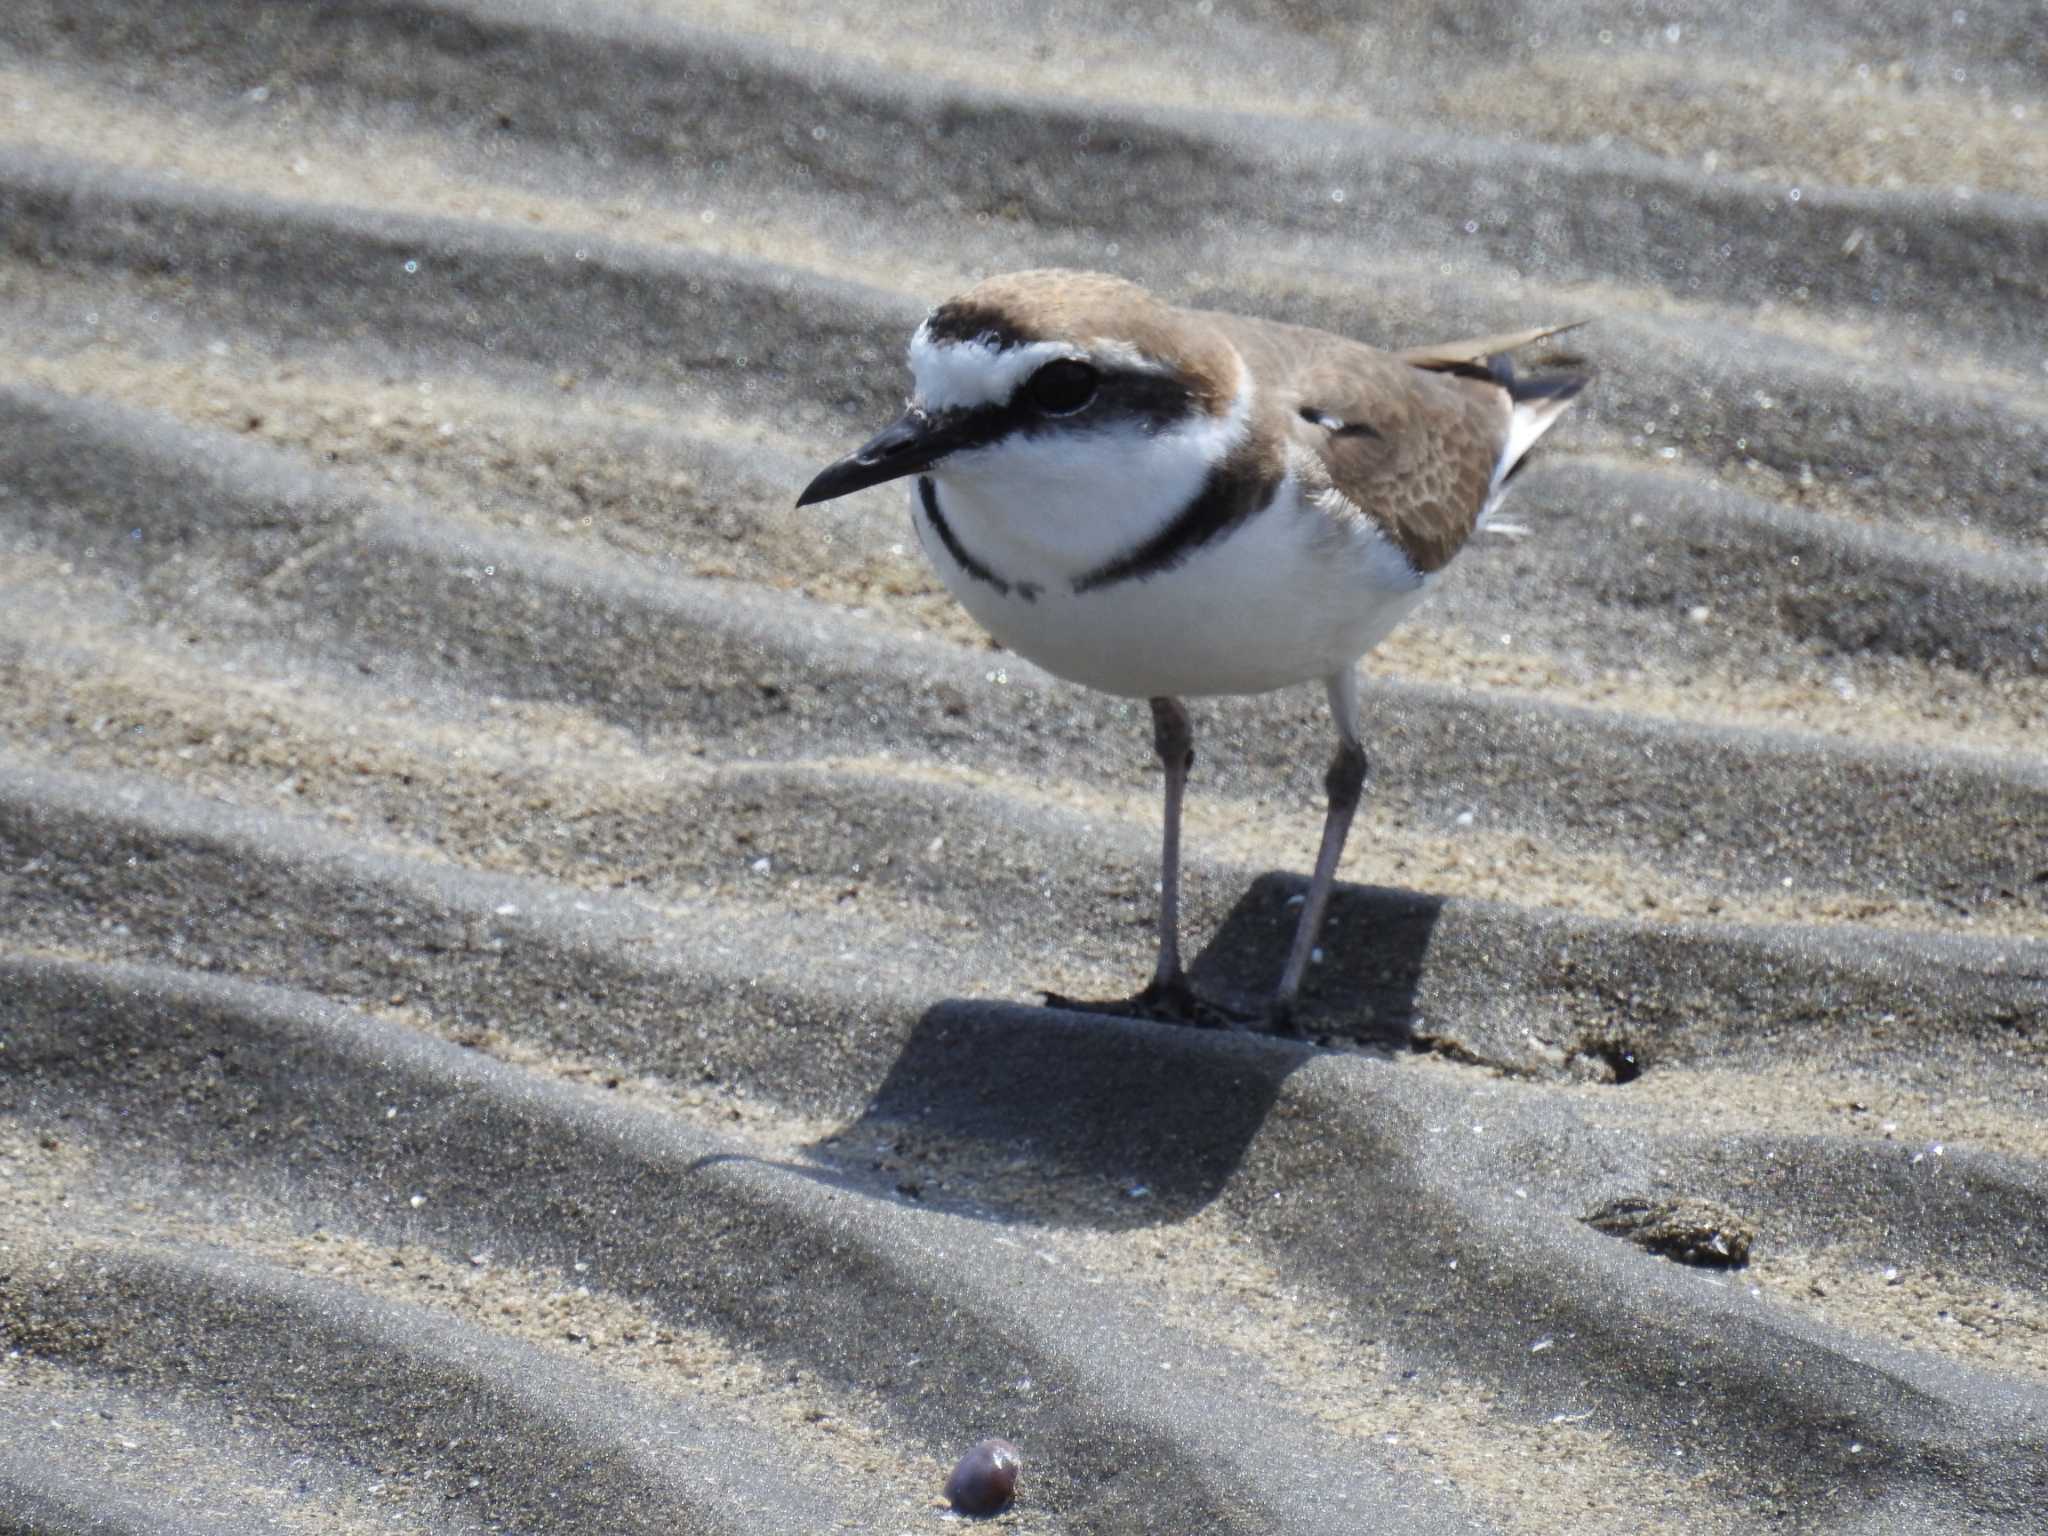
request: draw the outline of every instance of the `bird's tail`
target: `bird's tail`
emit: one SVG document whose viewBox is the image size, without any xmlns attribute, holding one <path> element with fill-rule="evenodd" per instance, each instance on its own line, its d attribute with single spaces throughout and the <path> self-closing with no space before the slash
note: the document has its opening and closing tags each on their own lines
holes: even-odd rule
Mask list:
<svg viewBox="0 0 2048 1536">
<path fill-rule="evenodd" d="M 1525 456 L 1591 379 L 1585 374 L 1561 373 L 1522 378 L 1515 371 L 1511 353 L 1589 323 L 1582 321 L 1567 325 L 1485 336 L 1406 349 L 1395 355 L 1415 367 L 1494 383 L 1508 392 L 1512 405 L 1509 433 L 1495 472 L 1492 491 L 1497 494 L 1524 461 Z"/>
<path fill-rule="evenodd" d="M 1534 444 L 1558 419 L 1589 381 L 1589 375 L 1558 373 L 1525 378 L 1516 377 L 1506 353 L 1487 359 L 1496 377 L 1508 390 L 1512 404 L 1508 438 L 1494 477 L 1496 490 L 1513 476 Z"/>
</svg>

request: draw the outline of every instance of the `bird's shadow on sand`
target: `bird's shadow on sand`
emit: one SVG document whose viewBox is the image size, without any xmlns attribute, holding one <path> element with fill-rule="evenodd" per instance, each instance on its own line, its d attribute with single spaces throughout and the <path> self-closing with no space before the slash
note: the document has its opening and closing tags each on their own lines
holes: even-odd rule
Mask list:
<svg viewBox="0 0 2048 1536">
<path fill-rule="evenodd" d="M 1299 1013 L 1305 1039 L 1154 1023 L 985 1001 L 942 1001 L 924 1013 L 862 1115 L 809 1148 L 822 1163 L 855 1182 L 892 1188 L 898 1197 L 981 1217 L 1117 1228 L 1177 1221 L 1211 1201 L 1238 1168 L 1289 1074 L 1328 1049 L 1389 1053 L 1409 1050 L 1419 983 L 1442 900 L 1408 891 L 1342 885 L 1335 891 L 1322 939 L 1324 962 L 1312 968 Z M 1238 1007 L 1269 995 L 1279 976 L 1298 915 L 1302 879 L 1271 873 L 1252 883 L 1189 970 L 1197 990 Z"/>
</svg>

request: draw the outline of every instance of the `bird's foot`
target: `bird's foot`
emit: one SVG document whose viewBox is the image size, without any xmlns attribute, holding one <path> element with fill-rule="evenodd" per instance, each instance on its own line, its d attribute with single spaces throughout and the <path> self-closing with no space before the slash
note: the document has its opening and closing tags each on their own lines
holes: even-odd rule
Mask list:
<svg viewBox="0 0 2048 1536">
<path fill-rule="evenodd" d="M 1265 1008 L 1262 1021 L 1265 1031 L 1283 1038 L 1294 1039 L 1302 1038 L 1304 1033 L 1296 1016 L 1294 999 L 1276 996 Z"/>
<path fill-rule="evenodd" d="M 1075 999 L 1049 991 L 1042 994 L 1047 1006 L 1073 1011 L 1211 1029 L 1249 1031 L 1266 1029 L 1288 1037 L 1299 1033 L 1292 1024 L 1292 1009 L 1280 1010 L 1278 1005 L 1265 1009 L 1246 1009 L 1197 994 L 1182 974 L 1163 980 L 1155 979 L 1138 993 L 1126 998 L 1101 1000 Z"/>
<path fill-rule="evenodd" d="M 1181 974 L 1163 980 L 1156 978 L 1138 993 L 1126 998 L 1097 1000 L 1072 998 L 1048 991 L 1042 994 L 1047 1006 L 1072 1011 L 1206 1028 L 1236 1028 L 1239 1020 L 1197 995 Z"/>
</svg>

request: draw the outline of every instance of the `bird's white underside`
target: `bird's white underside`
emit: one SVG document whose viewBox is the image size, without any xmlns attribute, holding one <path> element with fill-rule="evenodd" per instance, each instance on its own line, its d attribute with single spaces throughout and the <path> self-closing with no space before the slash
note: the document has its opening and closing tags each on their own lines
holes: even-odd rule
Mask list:
<svg viewBox="0 0 2048 1536">
<path fill-rule="evenodd" d="M 913 520 L 925 551 L 953 595 L 999 642 L 1057 675 L 1101 690 L 1132 697 L 1253 693 L 1334 675 L 1378 643 L 1422 597 L 1425 584 L 1375 525 L 1331 498 L 1307 499 L 1291 471 L 1268 507 L 1164 571 L 1076 593 L 1073 582 L 1143 544 L 1181 512 L 1246 432 L 1252 399 L 1248 382 L 1226 414 L 1155 433 L 1133 424 L 1106 430 L 1044 433 L 949 457 L 932 470 L 943 514 L 960 546 L 1010 585 L 1007 592 L 966 572 L 945 547 L 912 495 Z"/>
<path fill-rule="evenodd" d="M 1095 566 L 1061 555 L 1056 546 L 1006 537 L 1004 502 L 988 495 L 956 494 L 956 480 L 942 470 L 935 477 L 944 514 L 961 545 L 1012 585 L 1007 594 L 965 573 L 944 548 L 913 499 L 913 517 L 920 543 L 956 600 L 999 642 L 1058 676 L 1107 692 L 1133 697 L 1255 693 L 1331 676 L 1350 667 L 1407 616 L 1428 589 L 1383 535 L 1357 519 L 1338 528 L 1326 512 L 1305 500 L 1292 480 L 1283 485 L 1274 503 L 1226 536 L 1199 547 L 1172 569 L 1076 594 L 1072 579 Z M 1169 517 L 1185 500 L 1150 506 Z"/>
</svg>

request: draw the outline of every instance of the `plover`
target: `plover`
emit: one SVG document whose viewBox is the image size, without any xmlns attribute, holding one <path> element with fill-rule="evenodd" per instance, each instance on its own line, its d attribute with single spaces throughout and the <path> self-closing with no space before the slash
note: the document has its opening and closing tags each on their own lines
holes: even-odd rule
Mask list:
<svg viewBox="0 0 2048 1536">
<path fill-rule="evenodd" d="M 915 388 L 901 417 L 810 481 L 799 506 L 907 477 L 916 537 L 952 594 L 998 642 L 1062 678 L 1149 703 L 1165 785 L 1157 964 L 1151 983 L 1118 1010 L 1189 1021 L 1214 1015 L 1191 991 L 1179 958 L 1178 925 L 1181 804 L 1193 753 L 1184 696 L 1253 694 L 1313 680 L 1324 684 L 1339 741 L 1324 780 L 1329 804 L 1319 854 L 1267 1022 L 1288 1031 L 1368 767 L 1358 723 L 1357 661 L 1410 613 L 1485 517 L 1526 454 L 1587 381 L 1579 374 L 1518 378 L 1508 355 L 1569 327 L 1543 328 L 1390 352 L 1323 331 L 1239 315 L 1178 308 L 1113 275 L 1046 269 L 990 278 L 938 306 L 914 332 L 908 353 Z"/>
</svg>

